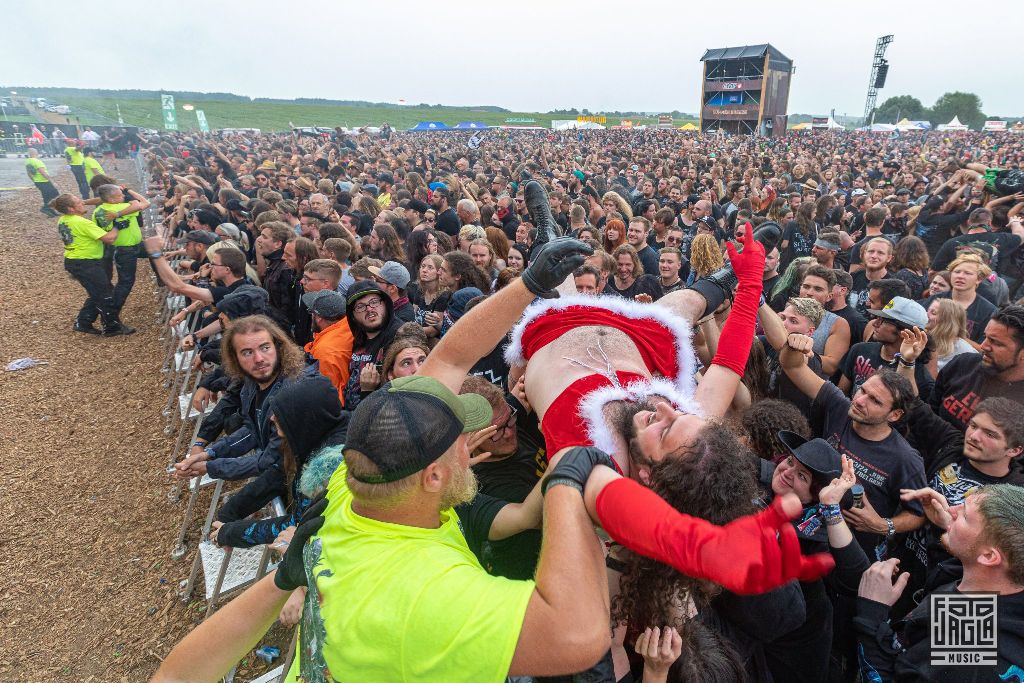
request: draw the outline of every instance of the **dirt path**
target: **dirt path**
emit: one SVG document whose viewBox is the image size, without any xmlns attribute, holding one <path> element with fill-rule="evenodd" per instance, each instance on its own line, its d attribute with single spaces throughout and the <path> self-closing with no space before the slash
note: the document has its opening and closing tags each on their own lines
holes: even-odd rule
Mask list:
<svg viewBox="0 0 1024 683">
<path fill-rule="evenodd" d="M 185 504 L 168 502 L 169 480 L 163 470 L 170 446 L 161 411 L 168 391 L 162 386 L 154 285 L 147 264 L 140 263 L 136 285 L 121 317 L 139 330 L 135 335 L 110 339 L 72 333 L 70 328 L 85 292 L 65 274 L 53 220 L 38 212 L 38 193 L 33 189 L 0 196 L 0 366 L 25 355 L 48 361 L 48 365 L 17 372 L 0 372 L 0 519 L 5 527 L 0 537 L 0 681 L 144 681 L 155 671 L 161 657 L 201 618 L 205 604 L 184 605 L 174 595 L 179 581 L 187 576 L 193 552 L 179 563 L 169 558 Z M 53 169 L 59 188 L 70 191 L 75 185 L 68 169 Z M 248 680 L 266 668 L 258 660 L 243 667 L 237 680 Z"/>
</svg>

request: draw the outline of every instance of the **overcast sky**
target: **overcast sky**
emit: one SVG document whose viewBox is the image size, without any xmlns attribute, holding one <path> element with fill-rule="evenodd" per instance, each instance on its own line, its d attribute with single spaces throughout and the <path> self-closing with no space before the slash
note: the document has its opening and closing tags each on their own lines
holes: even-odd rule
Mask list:
<svg viewBox="0 0 1024 683">
<path fill-rule="evenodd" d="M 875 40 L 887 32 L 896 35 L 886 54 L 892 67 L 879 99 L 909 93 L 930 106 L 943 92 L 959 90 L 979 94 L 987 114 L 1009 116 L 1024 114 L 1019 27 L 1024 25 L 1024 2 L 969 3 L 940 0 L 924 3 L 873 2 L 721 2 L 529 0 L 503 3 L 462 0 L 367 2 L 327 0 L 225 2 L 214 0 L 112 0 L 95 8 L 68 0 L 14 3 L 4 14 L 10 25 L 33 28 L 6 31 L 0 45 L 0 77 L 9 85 L 221 91 L 251 96 L 304 97 L 458 105 L 496 105 L 521 112 L 574 107 L 594 110 L 697 111 L 704 49 L 769 42 L 793 60 L 795 67 L 789 113 L 859 115 L 863 110 Z"/>
</svg>

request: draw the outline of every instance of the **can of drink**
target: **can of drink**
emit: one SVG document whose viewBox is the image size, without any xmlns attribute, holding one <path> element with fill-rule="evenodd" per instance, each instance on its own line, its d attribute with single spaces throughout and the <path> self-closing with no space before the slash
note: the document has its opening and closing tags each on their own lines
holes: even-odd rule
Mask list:
<svg viewBox="0 0 1024 683">
<path fill-rule="evenodd" d="M 271 663 L 280 656 L 280 648 L 269 646 L 265 646 L 255 650 L 255 655 L 265 662 L 269 664 Z"/>
<path fill-rule="evenodd" d="M 853 499 L 853 508 L 863 508 L 864 506 L 863 502 L 864 490 L 863 485 L 856 484 L 851 487 L 851 492 Z"/>
</svg>

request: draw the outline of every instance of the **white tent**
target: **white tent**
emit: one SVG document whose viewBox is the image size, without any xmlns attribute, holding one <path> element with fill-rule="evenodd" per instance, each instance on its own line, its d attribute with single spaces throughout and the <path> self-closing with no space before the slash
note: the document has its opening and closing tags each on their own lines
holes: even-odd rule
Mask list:
<svg viewBox="0 0 1024 683">
<path fill-rule="evenodd" d="M 891 124 L 877 123 L 870 126 L 861 128 L 857 131 L 868 132 L 891 132 L 897 129 L 895 125 Z"/>
<path fill-rule="evenodd" d="M 593 122 L 580 122 L 576 120 L 552 120 L 551 125 L 552 129 L 558 131 L 576 129 L 588 130 L 597 129 L 605 129 L 606 126 Z"/>
<path fill-rule="evenodd" d="M 955 116 L 948 124 L 941 124 L 937 127 L 939 131 L 960 131 L 969 130 L 968 126 L 964 125 L 959 121 L 958 116 Z"/>
</svg>

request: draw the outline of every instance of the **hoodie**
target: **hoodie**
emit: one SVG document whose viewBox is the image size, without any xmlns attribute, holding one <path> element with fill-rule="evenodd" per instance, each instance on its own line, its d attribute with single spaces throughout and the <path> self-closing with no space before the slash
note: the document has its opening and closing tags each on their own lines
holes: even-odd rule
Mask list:
<svg viewBox="0 0 1024 683">
<path fill-rule="evenodd" d="M 388 349 L 402 323 L 393 314 L 393 303 L 388 295 L 374 281 L 361 281 L 349 288 L 346 299 L 346 315 L 354 341 L 348 382 L 344 393 L 346 410 L 353 411 L 365 394 L 361 390 L 359 379 L 362 368 L 368 363 L 381 364 Z M 374 294 L 378 295 L 383 300 L 385 309 L 383 325 L 379 334 L 372 338 L 368 337 L 365 330 L 356 320 L 354 310 L 358 300 Z"/>
<path fill-rule="evenodd" d="M 291 499 L 288 503 L 289 513 L 282 516 L 256 520 L 246 519 L 224 524 L 218 533 L 218 541 L 221 546 L 246 547 L 269 543 L 285 528 L 295 525 L 312 500 L 300 490 L 300 475 L 314 454 L 325 448 L 340 446 L 345 441 L 350 413 L 342 409 L 337 393 L 326 377 L 318 376 L 302 380 L 281 388 L 269 402 L 269 410 L 275 417 L 295 460 L 295 470 L 284 474 L 291 480 L 288 490 Z"/>
</svg>

